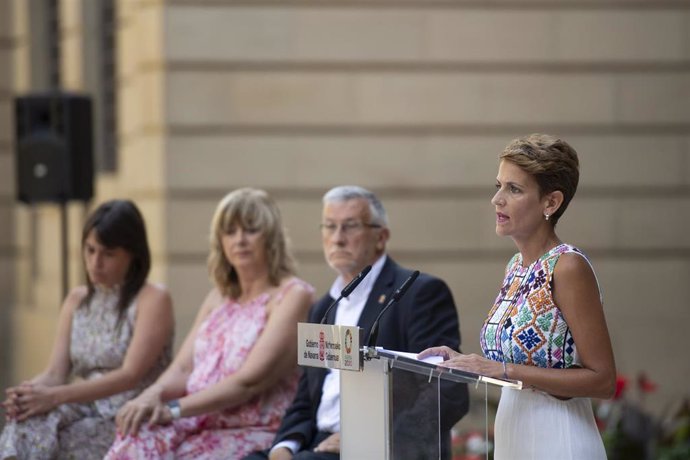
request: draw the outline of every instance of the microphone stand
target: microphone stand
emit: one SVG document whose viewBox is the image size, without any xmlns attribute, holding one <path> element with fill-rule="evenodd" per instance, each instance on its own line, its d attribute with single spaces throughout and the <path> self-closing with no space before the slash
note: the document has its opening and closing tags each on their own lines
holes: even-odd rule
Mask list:
<svg viewBox="0 0 690 460">
<path fill-rule="evenodd" d="M 419 275 L 421 273 L 416 269 L 395 292 L 389 301 L 376 318 L 373 324 L 368 337 L 366 346 L 367 352 L 367 357 L 371 359 L 375 351 L 375 344 L 377 339 L 379 327 L 379 321 L 383 315 L 391 306 L 399 301 Z"/>
<path fill-rule="evenodd" d="M 371 265 L 367 265 L 349 284 L 342 289 L 340 296 L 331 303 L 325 312 L 319 324 L 324 324 L 330 311 L 339 303 L 342 298 L 348 297 L 366 276 L 370 271 L 372 267 Z"/>
</svg>

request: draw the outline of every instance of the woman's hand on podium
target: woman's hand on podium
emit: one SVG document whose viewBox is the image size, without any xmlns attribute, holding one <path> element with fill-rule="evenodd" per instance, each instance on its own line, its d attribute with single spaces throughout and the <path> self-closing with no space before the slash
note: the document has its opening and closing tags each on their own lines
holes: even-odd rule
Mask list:
<svg viewBox="0 0 690 460">
<path fill-rule="evenodd" d="M 423 359 L 432 356 L 442 356 L 444 361 L 443 365 L 446 366 L 446 361 L 462 354 L 454 350 L 447 346 L 441 346 L 439 347 L 434 347 L 428 348 L 424 350 L 418 354 L 418 359 Z"/>
<path fill-rule="evenodd" d="M 437 365 L 441 366 L 456 369 L 489 377 L 500 378 L 504 378 L 504 368 L 502 363 L 488 359 L 482 356 L 475 354 L 463 354 L 446 346 L 432 347 L 422 351 L 418 356 L 419 360 L 430 356 L 442 356 L 445 360 Z"/>
</svg>

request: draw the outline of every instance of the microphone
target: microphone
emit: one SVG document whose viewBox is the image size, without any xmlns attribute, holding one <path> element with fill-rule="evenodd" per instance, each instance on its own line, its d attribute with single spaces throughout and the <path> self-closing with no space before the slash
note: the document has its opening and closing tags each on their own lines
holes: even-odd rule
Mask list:
<svg viewBox="0 0 690 460">
<path fill-rule="evenodd" d="M 379 321 L 382 316 L 393 304 L 398 302 L 420 274 L 419 270 L 415 270 L 395 292 L 385 307 L 384 307 L 376 318 L 371 328 L 367 342 L 367 347 L 371 347 L 375 345 L 378 334 L 378 329 Z"/>
<path fill-rule="evenodd" d="M 342 298 L 348 297 L 366 276 L 370 271 L 372 267 L 371 265 L 367 265 L 359 274 L 355 276 L 351 282 L 343 288 L 339 297 L 328 307 L 321 320 L 319 324 L 324 324 L 327 318 L 328 313 L 337 305 Z"/>
</svg>

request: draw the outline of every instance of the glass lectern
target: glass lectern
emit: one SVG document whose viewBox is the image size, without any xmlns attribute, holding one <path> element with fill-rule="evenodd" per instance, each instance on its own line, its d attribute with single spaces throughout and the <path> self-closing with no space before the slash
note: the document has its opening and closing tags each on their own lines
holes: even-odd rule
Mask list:
<svg viewBox="0 0 690 460">
<path fill-rule="evenodd" d="M 408 355 L 382 349 L 364 348 L 362 371 L 341 371 L 341 459 L 346 460 L 414 460 L 451 459 L 450 430 L 457 419 L 454 414 L 465 412 L 460 408 L 464 403 L 464 388 L 468 388 L 472 407 L 471 414 L 472 422 L 484 436 L 487 446 L 489 442 L 489 418 L 488 397 L 490 387 L 510 386 L 521 389 L 521 382 L 490 378 L 480 375 L 441 367 L 435 364 L 420 361 Z M 463 396 L 458 402 L 457 394 Z M 488 460 L 488 450 L 485 456 Z"/>
</svg>

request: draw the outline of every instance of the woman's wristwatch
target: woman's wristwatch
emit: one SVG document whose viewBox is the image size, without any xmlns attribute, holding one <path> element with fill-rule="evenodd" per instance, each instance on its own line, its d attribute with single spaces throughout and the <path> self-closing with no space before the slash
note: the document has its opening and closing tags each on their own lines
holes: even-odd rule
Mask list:
<svg viewBox="0 0 690 460">
<path fill-rule="evenodd" d="M 181 417 L 181 410 L 179 402 L 180 401 L 176 399 L 174 400 L 168 401 L 166 404 L 170 411 L 173 420 L 178 419 Z"/>
</svg>

